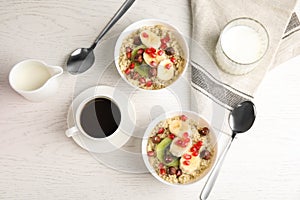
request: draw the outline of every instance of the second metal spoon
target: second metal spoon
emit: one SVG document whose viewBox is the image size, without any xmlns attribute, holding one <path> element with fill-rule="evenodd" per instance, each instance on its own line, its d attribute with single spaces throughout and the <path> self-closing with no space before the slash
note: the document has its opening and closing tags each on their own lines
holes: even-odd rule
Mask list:
<svg viewBox="0 0 300 200">
<path fill-rule="evenodd" d="M 250 101 L 245 101 L 240 104 L 234 108 L 230 114 L 229 119 L 229 124 L 232 130 L 232 136 L 230 141 L 223 153 L 220 157 L 218 161 L 212 170 L 212 171 L 200 195 L 200 200 L 206 200 L 208 197 L 214 185 L 224 160 L 233 140 L 234 140 L 236 134 L 243 133 L 249 130 L 252 126 L 255 120 L 256 116 L 256 110 L 254 104 Z"/>
</svg>

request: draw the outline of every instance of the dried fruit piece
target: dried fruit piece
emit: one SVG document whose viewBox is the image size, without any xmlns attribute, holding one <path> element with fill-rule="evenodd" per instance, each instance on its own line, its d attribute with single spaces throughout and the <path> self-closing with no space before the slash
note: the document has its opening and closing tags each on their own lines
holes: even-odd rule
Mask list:
<svg viewBox="0 0 300 200">
<path fill-rule="evenodd" d="M 165 49 L 166 54 L 170 56 L 175 54 L 175 51 L 173 47 L 169 47 Z"/>
<path fill-rule="evenodd" d="M 175 167 L 171 166 L 173 167 L 169 167 L 168 170 L 168 174 L 173 175 L 175 175 L 177 171 Z"/>
<path fill-rule="evenodd" d="M 204 150 L 200 153 L 200 157 L 206 160 L 209 160 L 211 158 L 211 154 L 208 150 Z"/>
<path fill-rule="evenodd" d="M 200 135 L 207 136 L 205 135 L 209 134 L 209 128 L 208 127 L 204 127 L 200 130 L 199 131 Z"/>
<path fill-rule="evenodd" d="M 156 136 L 152 137 L 152 142 L 155 144 L 157 144 L 161 142 L 161 138 L 159 136 Z"/>
<path fill-rule="evenodd" d="M 136 45 L 141 45 L 142 43 L 141 38 L 140 40 L 140 36 L 136 36 L 134 39 L 134 40 L 133 44 Z"/>
</svg>

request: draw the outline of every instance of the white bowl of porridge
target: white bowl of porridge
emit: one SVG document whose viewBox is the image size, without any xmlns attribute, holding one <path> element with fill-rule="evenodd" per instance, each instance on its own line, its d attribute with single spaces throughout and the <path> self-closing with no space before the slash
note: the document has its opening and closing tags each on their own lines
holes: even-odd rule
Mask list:
<svg viewBox="0 0 300 200">
<path fill-rule="evenodd" d="M 114 52 L 115 64 L 119 73 L 124 80 L 133 87 L 148 90 L 159 90 L 167 87 L 178 80 L 183 75 L 187 68 L 189 60 L 189 49 L 186 41 L 178 29 L 166 22 L 155 19 L 145 19 L 134 23 L 129 26 L 122 32 L 117 41 Z"/>
<path fill-rule="evenodd" d="M 206 120 L 195 112 L 187 111 L 174 111 L 160 116 L 150 123 L 145 133 L 142 143 L 142 153 L 145 164 L 149 171 L 155 178 L 163 183 L 174 186 L 175 185 L 189 185 L 197 182 L 207 175 L 216 161 L 217 153 L 217 145 L 215 133 Z"/>
</svg>

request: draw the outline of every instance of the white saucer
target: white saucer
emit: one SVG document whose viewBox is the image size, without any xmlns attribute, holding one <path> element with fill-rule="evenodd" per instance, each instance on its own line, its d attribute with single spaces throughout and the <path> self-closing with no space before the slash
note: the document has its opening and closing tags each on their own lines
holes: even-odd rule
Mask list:
<svg viewBox="0 0 300 200">
<path fill-rule="evenodd" d="M 80 132 L 72 137 L 75 142 L 81 147 L 86 150 L 90 152 L 97 153 L 104 153 L 111 152 L 120 148 L 129 140 L 135 128 L 136 119 L 136 115 L 134 111 L 133 105 L 127 96 L 122 93 L 118 90 L 112 87 L 106 86 L 96 86 L 86 90 L 81 93 L 75 98 L 70 106 L 67 118 L 68 128 L 74 127 L 75 123 L 75 115 L 74 111 L 76 111 L 80 104 L 88 99 L 100 97 L 108 97 L 112 99 L 118 106 L 121 112 L 121 121 L 119 127 L 113 135 L 114 137 L 102 138 L 101 140 L 97 139 L 93 139 L 86 136 Z"/>
</svg>

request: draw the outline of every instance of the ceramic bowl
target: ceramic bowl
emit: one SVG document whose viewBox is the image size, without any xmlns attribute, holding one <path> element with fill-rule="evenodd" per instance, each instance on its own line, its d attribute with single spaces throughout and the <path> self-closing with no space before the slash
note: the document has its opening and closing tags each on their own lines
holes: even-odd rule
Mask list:
<svg viewBox="0 0 300 200">
<path fill-rule="evenodd" d="M 127 78 L 124 73 L 124 70 L 121 70 L 121 68 L 119 62 L 121 48 L 123 43 L 128 37 L 130 35 L 135 31 L 143 27 L 150 26 L 161 25 L 165 27 L 169 30 L 171 31 L 182 50 L 183 54 L 182 56 L 185 60 L 184 68 L 178 77 L 172 83 L 167 86 L 168 87 L 178 80 L 185 72 L 188 66 L 189 60 L 189 49 L 186 41 L 182 34 L 177 28 L 170 24 L 164 21 L 156 19 L 143 19 L 145 20 L 138 21 L 132 24 L 125 29 L 120 35 L 116 43 L 114 52 L 115 64 L 120 75 L 124 81 L 135 88 L 136 88 L 149 91 L 156 91 L 153 89 L 145 89 L 138 86 L 130 82 Z M 165 87 L 164 87 L 160 89 L 162 89 L 167 88 Z"/>
<path fill-rule="evenodd" d="M 165 184 L 173 186 L 181 186 L 190 185 L 198 182 L 204 178 L 210 171 L 216 160 L 217 154 L 217 141 L 216 136 L 213 130 L 205 118 L 194 112 L 190 111 L 174 111 L 162 115 L 152 121 L 145 132 L 142 143 L 142 154 L 144 162 L 146 166 L 149 171 L 156 179 Z M 199 176 L 195 179 L 187 183 L 173 183 L 169 182 L 162 178 L 161 174 L 157 171 L 159 168 L 155 169 L 153 166 L 153 159 L 151 162 L 149 158 L 154 156 L 149 155 L 149 151 L 148 140 L 150 139 L 152 140 L 153 135 L 151 135 L 154 130 L 156 134 L 157 125 L 160 124 L 159 126 L 163 126 L 161 122 L 167 119 L 173 118 L 177 116 L 183 116 L 187 117 L 187 120 L 191 120 L 197 122 L 200 127 L 205 127 L 209 128 L 209 134 L 206 136 L 209 137 L 211 146 L 213 150 L 212 156 L 210 159 L 210 163 L 207 168 L 200 172 Z M 207 147 L 205 147 L 205 142 L 203 142 L 204 145 L 198 150 L 200 159 L 205 159 L 200 157 L 202 151 Z M 182 155 L 189 154 L 190 154 L 190 148 L 188 148 L 187 152 Z M 157 156 L 158 158 L 158 151 L 155 151 L 154 157 Z M 180 160 L 179 165 L 180 170 L 182 162 Z M 168 176 L 168 167 L 164 166 L 166 169 Z M 162 134 L 165 134 L 167 131 L 169 127 L 165 128 L 166 132 Z M 161 135 L 158 133 L 157 131 L 157 135 Z M 180 159 L 184 157 L 181 156 Z M 190 131 L 194 133 L 196 132 Z"/>
</svg>

